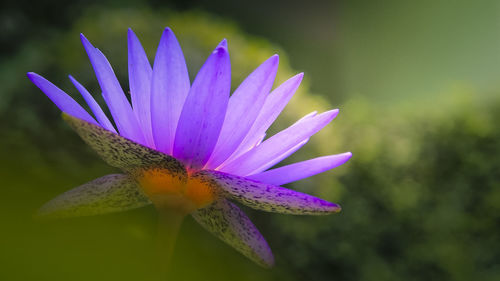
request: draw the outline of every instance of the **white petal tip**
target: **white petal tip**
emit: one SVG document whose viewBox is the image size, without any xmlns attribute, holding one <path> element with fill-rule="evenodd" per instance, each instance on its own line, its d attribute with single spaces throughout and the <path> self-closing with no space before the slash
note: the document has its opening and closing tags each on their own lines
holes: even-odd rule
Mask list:
<svg viewBox="0 0 500 281">
<path fill-rule="evenodd" d="M 342 164 L 346 163 L 351 157 L 352 159 L 352 153 L 350 152 L 345 152 L 347 153 L 343 153 L 339 155 L 339 156 L 343 157 L 343 161 Z"/>
<path fill-rule="evenodd" d="M 222 47 L 226 48 L 227 50 L 228 46 L 227 43 L 227 39 L 224 38 L 220 43 L 219 43 L 217 48 Z"/>
</svg>

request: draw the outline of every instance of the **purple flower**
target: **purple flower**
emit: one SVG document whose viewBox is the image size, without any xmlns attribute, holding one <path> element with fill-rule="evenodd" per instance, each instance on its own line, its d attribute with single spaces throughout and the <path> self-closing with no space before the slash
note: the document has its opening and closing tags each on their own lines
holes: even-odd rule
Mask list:
<svg viewBox="0 0 500 281">
<path fill-rule="evenodd" d="M 71 76 L 69 78 L 88 104 L 93 116 L 58 87 L 37 74 L 30 72 L 27 77 L 37 86 L 63 111 L 63 118 L 107 163 L 122 170 L 123 174 L 106 175 L 67 192 L 47 203 L 40 209 L 40 215 L 58 217 L 92 215 L 138 208 L 153 203 L 158 210 L 172 210 L 184 214 L 190 214 L 205 228 L 254 261 L 265 266 L 272 266 L 274 259 L 266 241 L 244 213 L 230 201 L 234 200 L 255 209 L 288 214 L 327 214 L 340 211 L 339 205 L 279 186 L 305 178 L 339 166 L 351 158 L 351 153 L 325 156 L 269 170 L 273 166 L 299 149 L 316 133 L 336 117 L 338 109 L 318 114 L 314 112 L 304 117 L 288 128 L 264 140 L 267 130 L 284 108 L 300 84 L 303 74 L 298 74 L 271 91 L 278 67 L 278 55 L 273 55 L 249 75 L 230 96 L 231 69 L 227 44 L 225 39 L 216 47 L 191 83 L 182 50 L 172 31 L 166 27 L 161 38 L 152 68 L 138 39 L 130 28 L 128 32 L 128 58 L 131 105 L 105 56 L 81 34 L 81 40 L 92 64 L 105 101 L 113 118 L 114 125 L 88 91 Z"/>
</svg>

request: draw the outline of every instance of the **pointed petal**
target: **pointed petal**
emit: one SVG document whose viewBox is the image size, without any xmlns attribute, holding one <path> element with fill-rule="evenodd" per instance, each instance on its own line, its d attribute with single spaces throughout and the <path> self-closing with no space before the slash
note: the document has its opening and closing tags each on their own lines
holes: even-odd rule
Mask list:
<svg viewBox="0 0 500 281">
<path fill-rule="evenodd" d="M 210 232 L 247 257 L 258 264 L 265 267 L 270 267 L 274 265 L 274 258 L 270 249 L 264 238 L 246 215 L 234 204 L 224 199 L 220 199 L 208 207 L 195 211 L 192 215 L 194 219 Z"/>
<path fill-rule="evenodd" d="M 177 125 L 185 100 L 190 88 L 190 82 L 187 68 L 181 48 L 173 32 L 166 27 L 160 40 L 154 63 L 151 91 L 151 112 L 153 133 L 156 149 L 164 153 L 171 155 Z"/>
<path fill-rule="evenodd" d="M 342 165 L 350 159 L 353 153 L 348 152 L 341 154 L 333 155 L 321 157 L 300 162 L 274 169 L 261 173 L 247 176 L 247 178 L 261 182 L 276 185 L 283 185 L 292 182 L 315 175 Z"/>
<path fill-rule="evenodd" d="M 308 138 L 290 149 L 284 152 L 280 155 L 263 164 L 262 166 L 258 167 L 251 172 L 244 176 L 248 177 L 250 175 L 257 174 L 262 172 L 274 166 L 275 165 L 288 157 L 293 154 L 305 145 L 309 140 L 309 138 Z"/>
<path fill-rule="evenodd" d="M 223 47 L 227 49 L 228 48 L 227 39 L 223 39 L 219 44 L 218 47 Z"/>
<path fill-rule="evenodd" d="M 116 212 L 133 209 L 145 206 L 151 203 L 136 184 L 134 180 L 127 175 L 119 174 L 112 174 L 94 180 L 64 193 L 53 199 L 41 207 L 37 214 L 39 217 L 62 218 L 69 217 L 86 216 Z"/>
<path fill-rule="evenodd" d="M 146 54 L 139 40 L 132 30 L 129 28 L 127 33 L 128 41 L 128 62 L 129 76 L 130 92 L 133 110 L 141 127 L 148 146 L 154 148 L 154 143 L 151 126 L 151 120 L 150 105 L 151 101 L 150 96 L 152 69 Z"/>
<path fill-rule="evenodd" d="M 103 54 L 98 49 L 94 48 L 88 40 L 81 34 L 81 40 L 88 55 L 103 93 L 104 99 L 109 108 L 119 132 L 123 136 L 129 139 L 131 139 L 142 144 L 146 144 L 144 138 L 143 134 L 138 121 L 134 114 L 130 105 L 115 75 L 111 66 Z"/>
<path fill-rule="evenodd" d="M 30 80 L 41 90 L 45 93 L 54 104 L 62 111 L 94 124 L 98 124 L 97 123 L 86 110 L 82 107 L 72 98 L 59 88 L 41 76 L 37 74 L 32 72 L 28 72 L 27 75 Z"/>
<path fill-rule="evenodd" d="M 246 151 L 257 142 L 260 136 L 266 132 L 282 111 L 290 100 L 302 81 L 303 73 L 300 73 L 289 79 L 283 83 L 269 94 L 257 118 L 236 151 L 232 155 L 229 160 L 234 159 Z"/>
<path fill-rule="evenodd" d="M 184 166 L 174 158 L 170 156 L 144 146 L 110 132 L 96 125 L 91 124 L 83 120 L 74 117 L 67 114 L 63 114 L 63 118 L 80 136 L 84 141 L 96 151 L 99 156 L 110 165 L 121 169 L 127 172 L 131 173 L 152 167 L 168 170 L 170 174 L 186 179 L 187 175 Z"/>
<path fill-rule="evenodd" d="M 223 194 L 248 206 L 255 209 L 286 214 L 309 215 L 322 215 L 340 211 L 340 206 L 336 204 L 302 193 L 281 187 L 256 181 L 242 177 L 216 171 L 204 170 L 193 175 L 193 177 L 197 177 L 204 181 L 215 189 L 219 189 Z"/>
<path fill-rule="evenodd" d="M 336 117 L 338 110 L 332 110 L 315 116 L 306 117 L 300 120 L 288 128 L 278 133 L 260 144 L 253 149 L 245 153 L 228 163 L 225 163 L 217 169 L 227 173 L 241 175 L 248 175 L 263 166 L 277 158 L 293 148 L 320 130 Z"/>
<path fill-rule="evenodd" d="M 227 111 L 221 132 L 214 150 L 210 159 L 205 168 L 216 168 L 233 153 L 243 140 L 255 121 L 259 113 L 274 82 L 278 66 L 278 56 L 274 55 L 262 64 L 244 80 L 229 99 Z"/>
<path fill-rule="evenodd" d="M 196 169 L 201 168 L 208 160 L 213 150 L 216 143 L 222 126 L 226 111 L 229 95 L 231 74 L 229 56 L 227 49 L 219 45 L 211 54 L 199 72 L 194 82 L 186 99 L 179 121 L 174 144 L 173 155 L 190 167 Z"/>
<path fill-rule="evenodd" d="M 87 103 L 97 119 L 100 125 L 104 128 L 114 133 L 116 133 L 116 131 L 111 123 L 99 105 L 92 96 L 86 89 L 86 88 L 70 75 L 69 74 L 69 78 L 74 85 L 83 97 Z"/>
<path fill-rule="evenodd" d="M 258 138 L 256 138 L 257 140 L 257 142 L 248 147 L 246 150 L 242 150 L 240 155 L 254 148 L 262 143 L 266 135 L 265 133 Z M 221 167 L 223 167 L 224 163 L 222 164 L 217 168 L 213 170 L 220 170 Z M 228 162 L 232 161 L 233 157 L 230 157 L 230 158 L 225 161 Z"/>
</svg>

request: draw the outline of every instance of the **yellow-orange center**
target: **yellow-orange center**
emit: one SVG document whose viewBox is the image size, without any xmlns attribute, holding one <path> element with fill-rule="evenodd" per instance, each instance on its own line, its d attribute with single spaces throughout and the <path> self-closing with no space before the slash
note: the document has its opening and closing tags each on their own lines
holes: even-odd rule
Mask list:
<svg viewBox="0 0 500 281">
<path fill-rule="evenodd" d="M 204 182 L 199 179 L 188 176 L 187 181 L 184 181 L 176 175 L 172 175 L 168 170 L 158 168 L 144 170 L 137 174 L 136 179 L 139 184 L 145 193 L 156 206 L 158 208 L 166 208 L 173 209 L 185 213 L 189 213 L 195 210 L 206 206 L 213 202 L 216 198 L 216 194 L 212 188 Z"/>
</svg>

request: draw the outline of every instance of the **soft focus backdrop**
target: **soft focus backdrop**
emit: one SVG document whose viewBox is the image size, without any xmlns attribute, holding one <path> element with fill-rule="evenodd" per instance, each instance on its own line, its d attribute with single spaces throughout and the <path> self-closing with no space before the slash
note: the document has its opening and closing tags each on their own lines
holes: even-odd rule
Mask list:
<svg viewBox="0 0 500 281">
<path fill-rule="evenodd" d="M 311 111 L 340 107 L 339 117 L 286 163 L 323 155 L 352 151 L 354 155 L 347 165 L 288 186 L 339 203 L 344 207 L 340 214 L 324 217 L 304 217 L 248 212 L 275 251 L 277 263 L 273 270 L 261 269 L 205 231 L 190 219 L 183 226 L 174 257 L 175 280 L 462 280 L 500 280 L 500 32 L 500 1 L 264 1 L 133 1 L 17 1 L 0 3 L 0 280 L 155 280 L 153 256 L 156 215 L 152 207 L 118 214 L 40 223 L 31 217 L 41 204 L 68 189 L 114 171 L 96 156 L 61 119 L 59 111 L 24 75 L 29 71 L 40 73 L 77 98 L 66 74 L 72 74 L 98 97 L 100 92 L 89 62 L 80 44 L 78 34 L 82 32 L 108 56 L 123 86 L 127 90 L 126 28 L 132 26 L 152 59 L 163 28 L 170 25 L 178 37 L 187 59 L 190 75 L 194 76 L 208 54 L 223 37 L 228 39 L 232 63 L 233 89 L 259 64 L 274 53 L 280 54 L 279 82 L 301 71 L 305 73 L 305 81 L 273 130 L 283 128 Z"/>
</svg>

